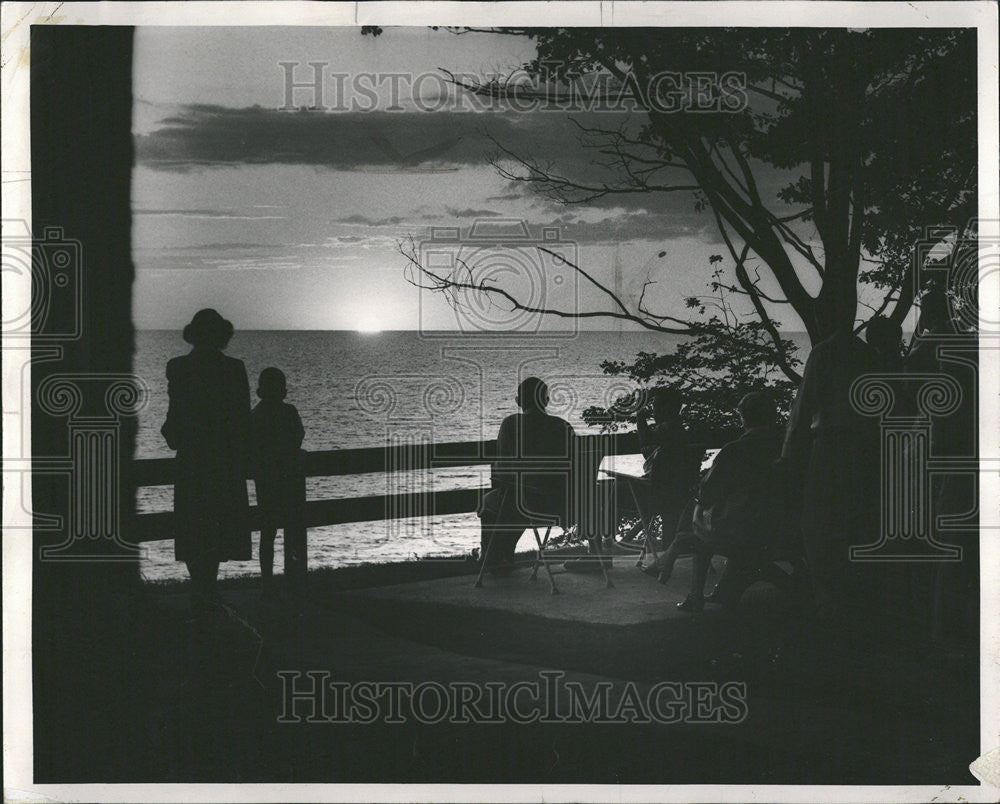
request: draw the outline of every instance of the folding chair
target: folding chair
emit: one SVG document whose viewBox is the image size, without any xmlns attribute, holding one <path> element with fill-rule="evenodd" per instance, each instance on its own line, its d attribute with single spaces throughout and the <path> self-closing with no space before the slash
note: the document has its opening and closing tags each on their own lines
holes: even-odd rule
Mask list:
<svg viewBox="0 0 1000 804">
<path fill-rule="evenodd" d="M 530 577 L 532 581 L 537 580 L 537 572 L 540 564 L 544 565 L 550 582 L 551 594 L 555 595 L 559 593 L 555 585 L 553 574 L 549 563 L 544 556 L 544 551 L 548 543 L 553 525 L 546 525 L 544 538 L 539 533 L 539 526 L 531 525 L 538 547 L 532 573 Z M 606 588 L 614 588 L 613 584 L 608 573 L 608 567 L 603 558 L 603 554 L 598 551 L 597 556 L 600 560 L 602 572 Z"/>
<path fill-rule="evenodd" d="M 526 529 L 530 528 L 534 536 L 537 547 L 535 559 L 530 577 L 531 581 L 536 581 L 539 566 L 544 565 L 550 585 L 550 593 L 554 595 L 559 594 L 554 578 L 550 563 L 545 556 L 545 550 L 548 545 L 552 530 L 558 523 L 534 523 L 527 525 Z M 475 588 L 481 588 L 483 576 L 487 567 L 487 560 L 492 547 L 492 539 L 482 559 L 475 584 Z M 601 564 L 602 571 L 605 581 L 606 588 L 613 588 L 613 584 L 608 574 L 606 563 L 602 559 Z M 545 528 L 544 537 L 540 532 L 541 527 Z"/>
<path fill-rule="evenodd" d="M 636 567 L 642 567 L 647 554 L 652 553 L 654 563 L 658 560 L 658 556 L 655 545 L 655 540 L 652 534 L 652 520 L 658 514 L 646 505 L 649 489 L 652 485 L 651 481 L 647 479 L 625 477 L 624 479 L 631 494 L 643 527 L 643 537 L 641 549 L 636 562 Z"/>
<path fill-rule="evenodd" d="M 665 490 L 658 489 L 656 481 L 651 478 L 625 477 L 643 527 L 644 535 L 636 566 L 641 568 L 647 556 L 651 554 L 655 564 L 659 558 L 651 528 L 652 520 L 661 513 L 650 506 L 650 500 L 658 494 L 666 494 Z M 684 476 L 690 475 L 691 492 L 693 497 L 695 483 L 698 475 L 697 469 L 705 453 L 704 445 L 697 443 L 686 445 L 683 452 L 678 458 L 683 464 Z M 667 529 L 674 527 L 677 523 L 661 522 L 665 546 L 670 547 L 666 540 Z"/>
<path fill-rule="evenodd" d="M 559 593 L 549 561 L 545 558 L 545 549 L 548 545 L 553 527 L 557 526 L 565 528 L 566 512 L 562 514 L 552 514 L 552 518 L 546 517 L 545 521 L 534 521 L 528 520 L 525 524 L 525 529 L 530 528 L 535 538 L 537 549 L 536 556 L 530 579 L 536 582 L 539 564 L 544 565 L 550 584 L 550 592 L 554 595 Z M 591 484 L 596 484 L 597 468 L 600 463 L 600 455 L 588 455 L 585 461 L 576 463 L 577 468 L 586 464 L 585 474 Z M 482 581 L 488 562 L 488 557 L 492 547 L 492 539 L 483 555 L 475 584 L 476 589 L 482 587 Z M 608 574 L 608 568 L 602 559 L 601 566 L 606 588 L 612 588 L 613 584 Z M 538 469 L 538 463 L 523 459 L 517 463 Z M 598 548 L 598 558 L 602 557 L 599 548 L 599 540 L 597 540 Z M 539 531 L 545 527 L 544 537 Z M 570 506 L 568 510 L 577 510 Z M 508 466 L 513 462 L 507 461 Z"/>
<path fill-rule="evenodd" d="M 544 550 L 548 543 L 552 528 L 558 523 L 548 520 L 544 523 L 528 521 L 523 522 L 522 532 L 530 527 L 534 535 L 537 547 L 536 559 L 531 576 L 531 580 L 537 580 L 537 571 L 539 563 L 544 563 L 549 579 L 552 594 L 558 594 L 551 569 L 548 562 L 544 560 Z M 475 584 L 475 588 L 482 588 L 482 580 L 488 565 L 488 559 L 493 547 L 494 536 L 486 546 L 485 552 L 481 559 L 480 565 Z M 539 532 L 539 528 L 545 526 L 545 534 L 543 538 Z M 501 507 L 505 504 L 501 502 Z"/>
<path fill-rule="evenodd" d="M 539 565 L 544 564 L 550 585 L 550 593 L 553 595 L 560 593 L 555 584 L 553 573 L 549 563 L 544 556 L 544 551 L 548 543 L 553 525 L 550 524 L 545 527 L 545 534 L 542 538 L 539 533 L 539 526 L 535 525 L 530 526 L 535 537 L 537 548 L 536 556 L 530 580 L 537 581 L 537 574 Z"/>
</svg>

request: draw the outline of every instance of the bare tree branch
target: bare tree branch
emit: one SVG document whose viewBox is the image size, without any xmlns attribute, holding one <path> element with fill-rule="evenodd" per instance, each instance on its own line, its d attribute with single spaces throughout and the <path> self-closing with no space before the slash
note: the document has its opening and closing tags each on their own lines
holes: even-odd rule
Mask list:
<svg viewBox="0 0 1000 804">
<path fill-rule="evenodd" d="M 749 243 L 745 244 L 738 256 L 719 213 L 715 212 L 717 224 L 733 260 L 738 281 L 750 297 L 758 316 L 771 338 L 776 350 L 779 366 L 786 377 L 794 382 L 801 382 L 801 376 L 791 366 L 785 350 L 785 345 L 776 327 L 764 307 L 755 285 L 750 279 L 745 268 L 745 262 L 750 249 Z"/>
<path fill-rule="evenodd" d="M 460 291 L 470 291 L 483 294 L 487 297 L 498 297 L 510 304 L 512 310 L 562 318 L 608 318 L 633 322 L 649 330 L 673 334 L 689 334 L 693 331 L 690 322 L 670 316 L 657 316 L 653 319 L 631 312 L 619 297 L 579 266 L 568 260 L 562 261 L 606 296 L 618 310 L 563 310 L 529 304 L 524 302 L 505 289 L 497 285 L 475 280 L 473 270 L 462 260 L 457 261 L 464 273 L 459 276 L 444 276 L 423 265 L 420 261 L 415 241 L 411 237 L 406 241 L 400 241 L 397 245 L 398 250 L 407 260 L 406 280 L 416 287 L 442 293 L 452 303 L 457 303 L 456 293 Z M 539 247 L 542 251 L 558 257 L 553 251 Z M 672 322 L 675 326 L 668 326 L 663 322 Z"/>
</svg>

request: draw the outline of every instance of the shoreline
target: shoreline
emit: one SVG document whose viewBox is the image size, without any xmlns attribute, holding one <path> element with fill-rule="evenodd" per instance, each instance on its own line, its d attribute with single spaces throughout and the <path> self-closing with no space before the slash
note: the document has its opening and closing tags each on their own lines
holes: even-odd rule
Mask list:
<svg viewBox="0 0 1000 804">
<path fill-rule="evenodd" d="M 309 586 L 346 591 L 467 575 L 475 575 L 479 564 L 469 555 L 374 562 L 333 567 L 321 566 L 308 569 Z M 219 591 L 243 590 L 260 586 L 260 572 L 218 579 Z M 173 592 L 189 586 L 189 579 L 142 579 L 143 586 L 156 591 Z M 558 561 L 586 553 L 586 545 L 572 545 L 547 549 L 546 553 Z M 534 559 L 535 550 L 518 551 L 517 562 L 529 565 Z M 276 572 L 275 583 L 282 588 L 284 574 Z"/>
</svg>

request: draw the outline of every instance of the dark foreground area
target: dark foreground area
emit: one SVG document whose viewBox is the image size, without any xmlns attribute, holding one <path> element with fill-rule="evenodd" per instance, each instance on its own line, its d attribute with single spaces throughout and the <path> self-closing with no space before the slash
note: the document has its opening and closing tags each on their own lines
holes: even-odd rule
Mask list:
<svg viewBox="0 0 1000 804">
<path fill-rule="evenodd" d="M 677 582 L 662 588 L 622 558 L 615 565 L 613 590 L 594 577 L 557 576 L 563 591 L 550 617 L 544 580 L 532 586 L 525 568 L 480 590 L 489 605 L 461 606 L 447 600 L 470 586 L 472 566 L 458 562 L 389 565 L 313 572 L 307 609 L 298 617 L 283 597 L 261 601 L 254 578 L 225 584 L 226 610 L 195 621 L 189 616 L 185 584 L 146 586 L 130 597 L 109 599 L 105 611 L 75 611 L 59 631 L 77 634 L 76 643 L 36 641 L 36 650 L 51 651 L 65 673 L 36 688 L 36 782 L 354 782 L 975 784 L 966 766 L 978 753 L 978 670 L 974 663 L 935 655 L 896 623 L 862 643 L 811 632 L 809 617 L 766 584 L 752 588 L 735 614 L 713 607 L 694 617 L 674 612 L 684 584 L 683 560 Z M 673 722 L 515 722 L 477 723 L 422 722 L 411 714 L 345 723 L 336 710 L 336 685 L 397 682 L 511 686 L 553 673 L 589 692 L 605 685 L 614 701 L 631 685 L 642 695 L 658 682 L 739 683 L 746 692 L 746 710 L 728 723 L 683 714 Z M 504 594 L 540 608 L 541 615 L 506 609 Z M 649 610 L 650 595 L 662 595 L 664 616 L 657 620 Z M 332 685 L 324 698 L 306 695 L 314 681 Z M 628 594 L 641 596 L 634 618 L 625 604 Z M 114 748 L 96 758 L 88 746 L 106 744 Z M 453 590 L 437 600 L 435 583 Z M 588 608 L 606 614 L 589 623 Z"/>
</svg>

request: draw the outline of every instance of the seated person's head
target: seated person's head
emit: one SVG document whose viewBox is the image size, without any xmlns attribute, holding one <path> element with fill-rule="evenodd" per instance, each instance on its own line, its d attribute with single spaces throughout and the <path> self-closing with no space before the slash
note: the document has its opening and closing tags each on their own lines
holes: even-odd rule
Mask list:
<svg viewBox="0 0 1000 804">
<path fill-rule="evenodd" d="M 674 389 L 665 387 L 658 387 L 653 389 L 651 393 L 652 399 L 652 410 L 654 418 L 659 422 L 665 421 L 678 416 L 682 406 L 682 398 L 679 392 Z"/>
<path fill-rule="evenodd" d="M 535 377 L 528 377 L 519 384 L 516 396 L 516 401 L 521 410 L 535 410 L 544 411 L 549 401 L 549 393 L 546 383 Z"/>
<path fill-rule="evenodd" d="M 945 292 L 938 288 L 932 288 L 923 295 L 920 300 L 920 309 L 918 321 L 918 332 L 930 331 L 940 333 L 950 332 L 952 317 L 948 298 Z"/>
<path fill-rule="evenodd" d="M 899 355 L 901 351 L 902 330 L 900 325 L 883 316 L 876 316 L 869 321 L 866 330 L 866 342 L 880 354 L 891 355 Z"/>
<path fill-rule="evenodd" d="M 260 373 L 258 382 L 257 395 L 262 399 L 279 401 L 284 399 L 287 393 L 286 386 L 286 378 L 282 371 L 274 367 L 267 367 Z"/>
<path fill-rule="evenodd" d="M 738 411 L 746 429 L 769 426 L 775 424 L 777 416 L 775 404 L 770 395 L 762 392 L 752 392 L 745 395 L 738 404 Z"/>
</svg>

